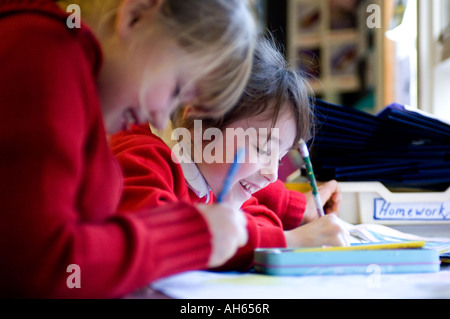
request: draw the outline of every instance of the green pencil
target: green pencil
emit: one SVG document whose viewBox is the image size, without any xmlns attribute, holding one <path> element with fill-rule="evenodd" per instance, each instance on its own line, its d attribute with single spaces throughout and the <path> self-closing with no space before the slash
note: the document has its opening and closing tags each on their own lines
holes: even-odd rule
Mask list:
<svg viewBox="0 0 450 319">
<path fill-rule="evenodd" d="M 325 215 L 319 193 L 318 194 L 318 189 L 317 184 L 313 170 L 308 148 L 304 140 L 302 139 L 300 140 L 299 149 L 302 157 L 306 167 L 306 170 L 312 191 L 312 192 L 319 217 L 323 216 Z"/>
</svg>

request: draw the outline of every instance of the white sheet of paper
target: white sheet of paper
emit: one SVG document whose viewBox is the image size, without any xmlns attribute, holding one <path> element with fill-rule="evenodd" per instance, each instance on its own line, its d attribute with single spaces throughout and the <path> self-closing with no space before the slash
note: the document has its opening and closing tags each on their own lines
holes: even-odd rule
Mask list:
<svg viewBox="0 0 450 319">
<path fill-rule="evenodd" d="M 172 298 L 183 299 L 303 299 L 307 298 L 348 299 L 361 299 L 368 298 L 372 299 L 385 298 L 403 299 L 416 298 L 450 298 L 450 269 L 442 270 L 438 273 L 406 274 L 379 274 L 375 266 L 365 275 L 325 276 L 291 276 L 287 277 L 273 276 L 251 273 L 219 273 L 204 271 L 192 271 L 165 278 L 153 283 L 152 288 L 163 293 Z"/>
</svg>

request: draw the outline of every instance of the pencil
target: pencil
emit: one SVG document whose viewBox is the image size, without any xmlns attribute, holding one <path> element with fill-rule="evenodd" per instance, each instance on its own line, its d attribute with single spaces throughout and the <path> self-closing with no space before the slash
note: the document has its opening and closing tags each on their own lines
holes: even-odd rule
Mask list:
<svg viewBox="0 0 450 319">
<path fill-rule="evenodd" d="M 324 216 L 324 212 L 323 207 L 318 190 L 317 184 L 313 170 L 308 148 L 304 140 L 302 139 L 300 140 L 299 149 L 302 157 L 305 164 L 307 174 L 310 184 L 315 203 L 319 217 Z"/>
<path fill-rule="evenodd" d="M 241 149 L 238 149 L 235 155 L 234 161 L 231 166 L 224 181 L 224 183 L 220 193 L 219 194 L 217 198 L 217 202 L 219 203 L 223 202 L 223 200 L 227 194 L 231 186 L 232 181 L 240 166 L 244 159 L 245 153 L 245 149 L 243 148 L 239 148 Z"/>
</svg>

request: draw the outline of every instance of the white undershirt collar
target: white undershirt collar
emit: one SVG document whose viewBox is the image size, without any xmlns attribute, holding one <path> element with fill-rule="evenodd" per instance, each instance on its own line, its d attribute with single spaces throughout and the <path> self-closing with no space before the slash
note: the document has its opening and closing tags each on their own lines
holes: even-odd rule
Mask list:
<svg viewBox="0 0 450 319">
<path fill-rule="evenodd" d="M 192 160 L 190 156 L 186 152 L 182 152 L 182 154 L 178 154 L 173 151 L 172 153 L 178 160 L 178 162 L 182 168 L 183 174 L 189 188 L 200 198 L 206 197 L 205 203 L 208 203 L 210 200 L 210 195 L 211 189 L 198 168 L 198 167 Z M 176 141 L 163 139 L 168 146 L 173 150 L 175 145 L 181 142 Z M 186 148 L 182 149 L 186 151 Z"/>
</svg>

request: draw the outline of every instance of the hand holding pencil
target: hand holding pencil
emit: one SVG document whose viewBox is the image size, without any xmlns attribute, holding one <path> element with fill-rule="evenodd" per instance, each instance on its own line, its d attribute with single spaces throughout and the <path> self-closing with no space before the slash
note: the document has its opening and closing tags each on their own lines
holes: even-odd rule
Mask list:
<svg viewBox="0 0 450 319">
<path fill-rule="evenodd" d="M 338 218 L 336 213 L 339 207 L 341 196 L 337 181 L 333 180 L 323 184 L 319 187 L 316 181 L 309 156 L 309 152 L 305 142 L 301 140 L 299 146 L 299 150 L 305 163 L 307 173 L 311 188 L 311 191 L 305 194 L 307 201 L 301 224 L 302 226 L 296 228 L 285 232 L 285 236 L 287 247 L 319 247 L 323 245 L 334 246 L 348 246 L 350 235 L 344 223 Z M 322 199 L 325 202 L 325 206 L 322 205 Z M 327 215 L 321 219 L 326 213 Z"/>
<path fill-rule="evenodd" d="M 247 224 L 247 220 L 243 212 L 226 204 L 206 205 L 208 204 L 197 204 L 197 208 L 207 223 L 210 235 L 211 247 L 211 253 L 208 262 L 208 267 L 219 267 L 235 254 L 238 249 L 246 244 L 248 240 Z"/>
</svg>

